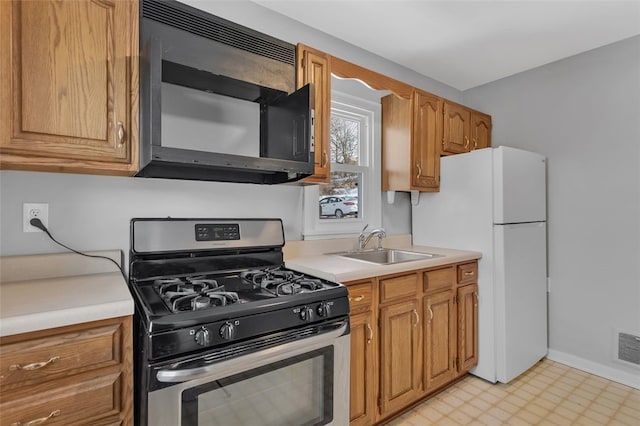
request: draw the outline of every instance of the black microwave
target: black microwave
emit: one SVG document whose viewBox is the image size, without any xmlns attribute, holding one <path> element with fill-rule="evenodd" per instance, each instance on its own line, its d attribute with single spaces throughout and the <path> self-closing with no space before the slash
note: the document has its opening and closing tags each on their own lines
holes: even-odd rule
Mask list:
<svg viewBox="0 0 640 426">
<path fill-rule="evenodd" d="M 295 46 L 269 36 L 175 1 L 143 0 L 141 4 L 140 40 L 140 167 L 137 176 L 182 179 L 271 184 L 296 181 L 313 174 L 314 150 L 314 92 L 312 84 L 295 90 Z"/>
</svg>

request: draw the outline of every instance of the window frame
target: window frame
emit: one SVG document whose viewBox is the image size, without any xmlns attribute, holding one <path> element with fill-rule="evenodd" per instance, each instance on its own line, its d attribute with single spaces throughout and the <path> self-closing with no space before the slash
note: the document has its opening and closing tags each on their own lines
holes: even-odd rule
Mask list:
<svg viewBox="0 0 640 426">
<path fill-rule="evenodd" d="M 381 223 L 381 171 L 380 167 L 381 141 L 381 107 L 379 103 L 334 90 L 331 94 L 331 113 L 336 110 L 349 119 L 358 118 L 361 122 L 361 133 L 366 135 L 366 143 L 360 146 L 359 155 L 359 165 L 348 165 L 331 162 L 331 172 L 353 172 L 362 173 L 363 188 L 359 189 L 359 216 L 355 218 L 331 219 L 319 219 L 319 185 L 306 186 L 303 190 L 303 236 L 304 240 L 313 239 L 322 239 L 358 235 L 364 226 L 368 224 L 372 227 L 379 227 Z M 366 123 L 362 124 L 365 117 Z"/>
</svg>

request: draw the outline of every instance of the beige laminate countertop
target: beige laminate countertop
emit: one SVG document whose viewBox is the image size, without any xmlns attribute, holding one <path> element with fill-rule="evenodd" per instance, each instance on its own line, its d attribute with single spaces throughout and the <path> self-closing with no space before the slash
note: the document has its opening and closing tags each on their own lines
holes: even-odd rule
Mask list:
<svg viewBox="0 0 640 426">
<path fill-rule="evenodd" d="M 77 254 L 56 254 L 6 257 L 0 259 L 2 274 L 0 282 L 0 337 L 110 318 L 132 315 L 134 311 L 134 305 L 125 279 L 112 263 L 106 260 L 86 258 Z M 110 257 L 119 258 L 119 252 L 105 252 Z"/>
<path fill-rule="evenodd" d="M 457 250 L 445 248 L 409 245 L 396 245 L 392 248 L 417 252 L 438 254 L 444 256 L 427 259 L 386 265 L 382 265 L 346 258 L 331 254 L 325 254 L 296 257 L 286 260 L 286 266 L 297 271 L 317 276 L 331 281 L 344 282 L 408 271 L 429 268 L 447 264 L 475 260 L 481 257 L 481 252 Z"/>
</svg>

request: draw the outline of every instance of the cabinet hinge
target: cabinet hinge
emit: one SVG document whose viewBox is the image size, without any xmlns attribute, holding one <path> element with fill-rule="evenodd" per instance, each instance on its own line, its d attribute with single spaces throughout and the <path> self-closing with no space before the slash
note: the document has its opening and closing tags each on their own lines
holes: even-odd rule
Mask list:
<svg viewBox="0 0 640 426">
<path fill-rule="evenodd" d="M 460 296 L 456 295 L 454 301 L 455 304 L 459 304 L 459 297 Z"/>
</svg>

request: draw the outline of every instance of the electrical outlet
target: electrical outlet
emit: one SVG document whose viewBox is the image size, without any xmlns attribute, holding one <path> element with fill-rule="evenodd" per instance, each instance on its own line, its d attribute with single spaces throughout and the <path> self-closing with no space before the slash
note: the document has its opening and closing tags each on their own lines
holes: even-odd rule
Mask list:
<svg viewBox="0 0 640 426">
<path fill-rule="evenodd" d="M 42 232 L 40 229 L 35 227 L 30 224 L 30 220 L 34 218 L 40 219 L 45 226 L 48 227 L 48 218 L 49 208 L 48 203 L 23 203 L 23 232 Z"/>
</svg>

